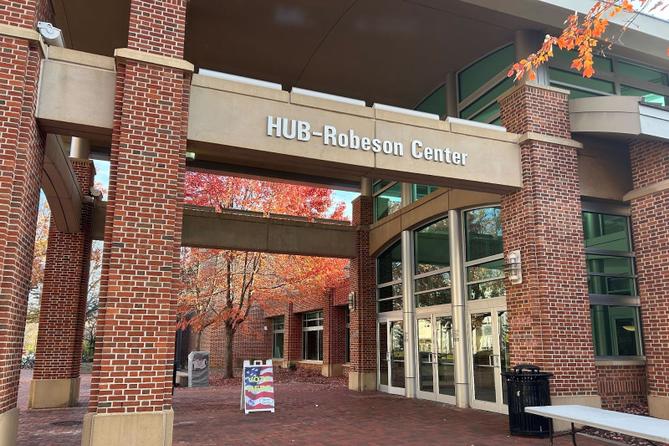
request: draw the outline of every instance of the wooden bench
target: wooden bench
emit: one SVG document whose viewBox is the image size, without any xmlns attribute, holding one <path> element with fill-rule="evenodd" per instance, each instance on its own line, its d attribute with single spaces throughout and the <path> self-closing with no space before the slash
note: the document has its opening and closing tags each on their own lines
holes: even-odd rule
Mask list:
<svg viewBox="0 0 669 446">
<path fill-rule="evenodd" d="M 619 433 L 647 440 L 654 445 L 658 442 L 669 443 L 669 421 L 643 416 L 635 415 L 578 405 L 560 405 L 558 406 L 537 406 L 524 408 L 526 413 L 542 416 L 550 419 L 549 430 L 550 444 L 553 445 L 553 440 L 555 436 L 553 429 L 553 420 L 565 421 L 571 423 L 571 431 L 561 435 L 571 435 L 572 443 L 577 446 L 575 424 L 583 425 L 591 427 Z"/>
</svg>

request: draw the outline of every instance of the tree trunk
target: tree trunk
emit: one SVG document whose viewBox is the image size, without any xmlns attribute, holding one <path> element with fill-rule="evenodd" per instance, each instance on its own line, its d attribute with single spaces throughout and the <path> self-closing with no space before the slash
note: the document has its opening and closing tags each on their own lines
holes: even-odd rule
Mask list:
<svg viewBox="0 0 669 446">
<path fill-rule="evenodd" d="M 197 332 L 197 338 L 196 347 L 196 351 L 201 351 L 201 346 L 202 330 Z"/>
<path fill-rule="evenodd" d="M 234 331 L 231 324 L 225 324 L 224 349 L 224 356 L 223 361 L 224 365 L 223 370 L 223 378 L 233 378 L 233 347 Z"/>
</svg>

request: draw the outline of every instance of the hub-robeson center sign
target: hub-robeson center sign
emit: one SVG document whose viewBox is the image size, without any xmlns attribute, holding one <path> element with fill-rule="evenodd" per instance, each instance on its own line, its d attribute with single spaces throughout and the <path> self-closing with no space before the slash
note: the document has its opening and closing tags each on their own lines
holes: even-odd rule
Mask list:
<svg viewBox="0 0 669 446">
<path fill-rule="evenodd" d="M 364 151 L 393 156 L 404 157 L 405 147 L 404 142 L 375 138 L 357 134 L 354 129 L 339 130 L 335 126 L 326 124 L 314 129 L 308 121 L 276 117 L 268 115 L 266 125 L 266 133 L 268 137 L 273 137 L 304 142 L 308 142 L 315 138 L 320 138 L 323 145 L 346 149 Z M 461 166 L 465 166 L 468 158 L 468 153 L 455 151 L 448 147 L 440 148 L 432 148 L 419 139 L 412 139 L 407 152 L 415 159 L 423 159 L 428 161 L 439 162 Z"/>
</svg>

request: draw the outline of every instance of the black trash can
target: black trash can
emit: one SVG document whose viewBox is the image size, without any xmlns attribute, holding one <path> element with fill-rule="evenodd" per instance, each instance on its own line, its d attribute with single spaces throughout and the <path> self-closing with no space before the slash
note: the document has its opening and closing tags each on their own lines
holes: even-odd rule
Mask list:
<svg viewBox="0 0 669 446">
<path fill-rule="evenodd" d="M 510 431 L 511 435 L 545 437 L 549 436 L 549 419 L 524 412 L 525 407 L 550 405 L 549 379 L 553 374 L 541 372 L 538 366 L 527 364 L 520 364 L 501 374 L 507 385 L 507 395 Z"/>
</svg>

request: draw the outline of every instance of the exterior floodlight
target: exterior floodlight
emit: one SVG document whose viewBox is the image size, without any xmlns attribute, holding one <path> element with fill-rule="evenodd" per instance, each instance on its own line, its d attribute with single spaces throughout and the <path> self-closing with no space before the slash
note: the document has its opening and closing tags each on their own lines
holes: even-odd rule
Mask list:
<svg viewBox="0 0 669 446">
<path fill-rule="evenodd" d="M 521 255 L 520 250 L 516 250 L 510 252 L 507 256 L 505 268 L 507 275 L 507 277 L 512 284 L 522 284 L 522 274 Z"/>
<path fill-rule="evenodd" d="M 64 42 L 62 36 L 62 32 L 60 28 L 54 27 L 50 22 L 38 22 L 37 27 L 40 33 L 44 39 L 47 44 L 59 47 L 64 47 Z"/>
<path fill-rule="evenodd" d="M 355 310 L 356 308 L 356 293 L 355 291 L 351 291 L 348 295 L 348 307 L 350 311 Z"/>
</svg>

